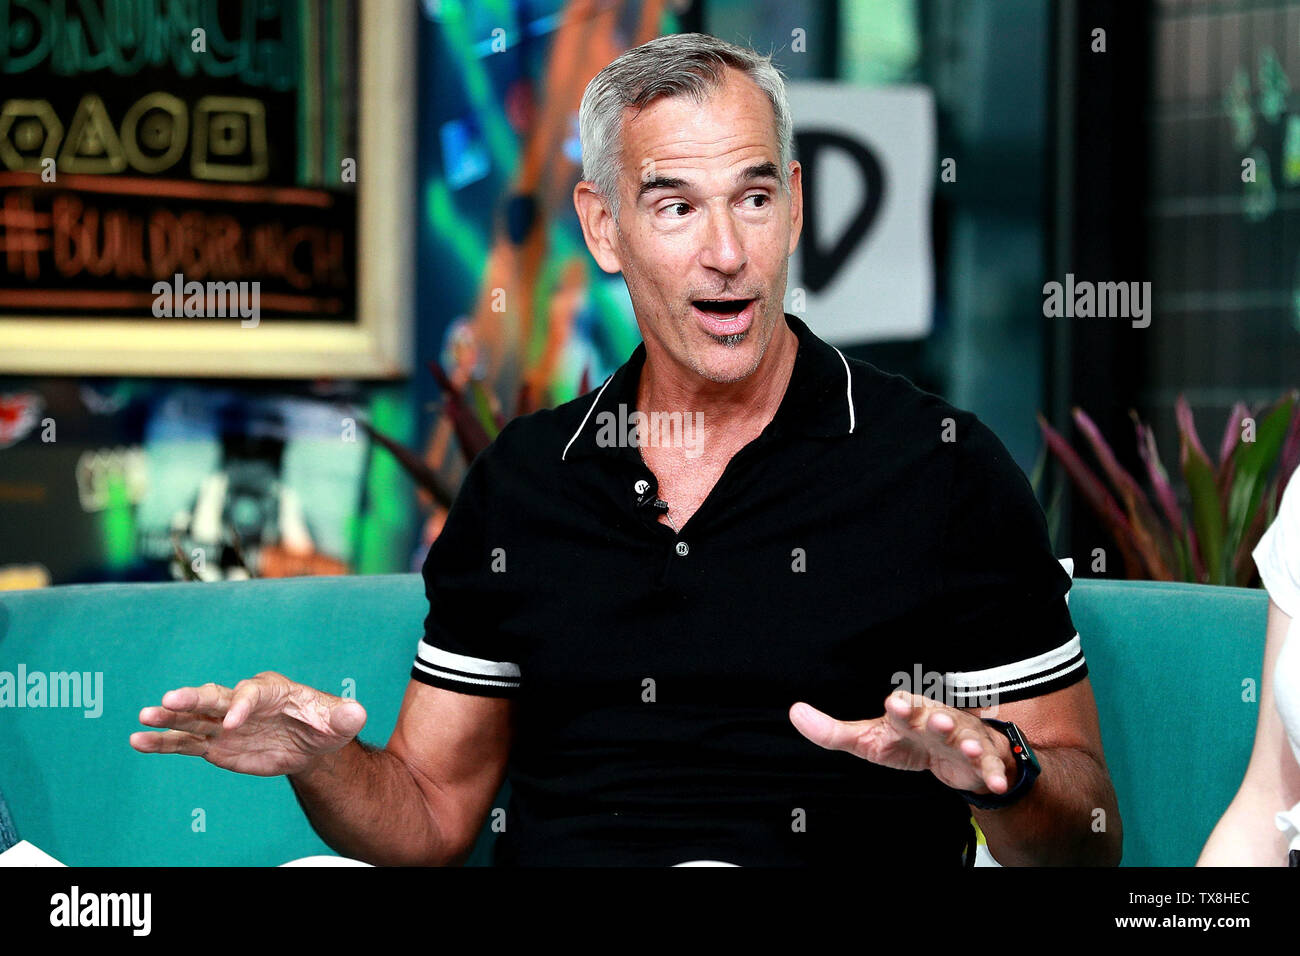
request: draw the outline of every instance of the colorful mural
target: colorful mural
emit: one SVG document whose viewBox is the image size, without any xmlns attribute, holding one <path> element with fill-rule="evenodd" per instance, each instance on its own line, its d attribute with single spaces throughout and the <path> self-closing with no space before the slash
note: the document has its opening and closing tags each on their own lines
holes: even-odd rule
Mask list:
<svg viewBox="0 0 1300 956">
<path fill-rule="evenodd" d="M 570 400 L 585 382 L 598 383 L 625 359 L 641 340 L 622 279 L 601 272 L 585 248 L 572 203 L 572 189 L 582 175 L 577 115 L 583 91 L 594 74 L 623 50 L 679 28 L 672 4 L 660 0 L 454 3 L 429 1 L 423 6 L 422 47 L 420 325 L 452 382 L 460 388 L 475 378 L 504 416 Z M 445 407 L 435 404 L 429 419 L 423 459 L 454 488 L 466 465 Z M 432 510 L 421 540 L 427 547 L 441 522 L 442 512 L 427 495 L 423 503 Z"/>
</svg>

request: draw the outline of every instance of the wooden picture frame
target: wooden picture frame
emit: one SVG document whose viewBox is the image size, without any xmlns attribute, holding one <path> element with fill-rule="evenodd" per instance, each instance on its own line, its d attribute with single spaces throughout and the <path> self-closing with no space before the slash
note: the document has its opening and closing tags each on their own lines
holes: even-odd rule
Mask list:
<svg viewBox="0 0 1300 956">
<path fill-rule="evenodd" d="M 0 316 L 0 374 L 161 376 L 176 377 L 393 379 L 410 375 L 414 290 L 416 97 L 418 5 L 387 0 L 359 0 L 357 22 L 357 164 L 355 321 L 263 321 L 254 328 L 241 327 L 240 320 L 169 319 L 68 316 Z"/>
</svg>

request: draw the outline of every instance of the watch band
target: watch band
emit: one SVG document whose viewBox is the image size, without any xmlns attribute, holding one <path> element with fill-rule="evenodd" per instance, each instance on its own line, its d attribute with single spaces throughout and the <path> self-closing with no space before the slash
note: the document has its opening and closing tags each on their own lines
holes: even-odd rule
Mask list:
<svg viewBox="0 0 1300 956">
<path fill-rule="evenodd" d="M 1011 743 L 1012 754 L 1021 770 L 1020 778 L 1005 794 L 981 793 L 965 790 L 956 791 L 970 804 L 980 809 L 998 809 L 1014 804 L 1028 792 L 1041 771 L 1041 767 L 1020 730 L 1014 723 L 990 718 L 980 718 L 987 724 L 1007 736 Z"/>
</svg>

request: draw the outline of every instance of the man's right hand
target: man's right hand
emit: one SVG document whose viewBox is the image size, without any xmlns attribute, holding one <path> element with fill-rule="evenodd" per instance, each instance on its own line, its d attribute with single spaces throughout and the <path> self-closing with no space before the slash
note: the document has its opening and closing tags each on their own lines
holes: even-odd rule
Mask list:
<svg viewBox="0 0 1300 956">
<path fill-rule="evenodd" d="M 137 732 L 130 736 L 131 747 L 143 753 L 176 753 L 200 756 L 217 767 L 258 776 L 293 775 L 312 769 L 320 759 L 341 749 L 359 733 L 366 721 L 366 710 L 355 700 L 337 697 L 294 682 L 276 672 L 263 672 L 230 688 L 212 683 L 168 691 L 162 698 L 162 706 L 143 708 L 138 718 L 142 724 L 169 730 Z"/>
</svg>

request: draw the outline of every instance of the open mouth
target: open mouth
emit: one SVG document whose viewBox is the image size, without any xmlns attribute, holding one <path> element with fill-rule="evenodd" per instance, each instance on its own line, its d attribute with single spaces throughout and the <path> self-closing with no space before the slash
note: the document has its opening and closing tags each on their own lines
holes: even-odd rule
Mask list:
<svg viewBox="0 0 1300 956">
<path fill-rule="evenodd" d="M 702 312 L 721 319 L 736 318 L 746 309 L 753 299 L 746 298 L 744 299 L 709 299 L 693 300 L 693 305 Z"/>
<path fill-rule="evenodd" d="M 757 306 L 757 298 L 710 298 L 692 300 L 693 312 L 702 331 L 724 347 L 736 347 L 746 339 L 755 317 Z"/>
</svg>

